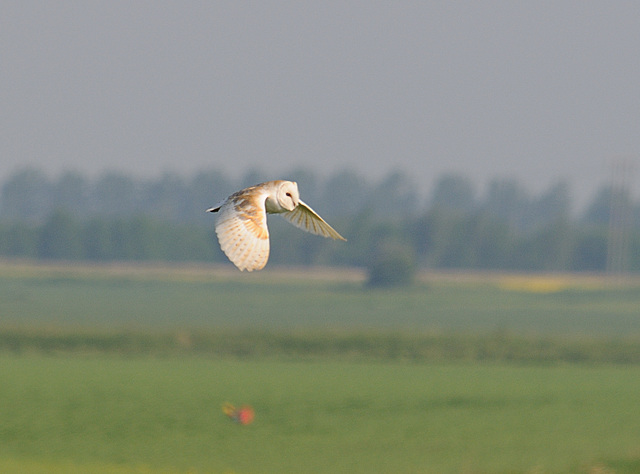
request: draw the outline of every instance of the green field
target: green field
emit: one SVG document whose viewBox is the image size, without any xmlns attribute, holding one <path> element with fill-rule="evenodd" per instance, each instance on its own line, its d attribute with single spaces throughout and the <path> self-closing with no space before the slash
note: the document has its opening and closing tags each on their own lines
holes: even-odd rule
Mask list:
<svg viewBox="0 0 640 474">
<path fill-rule="evenodd" d="M 473 333 L 499 330 L 527 334 L 574 336 L 640 336 L 640 280 L 630 280 L 624 284 L 612 285 L 604 278 L 569 276 L 468 275 L 428 275 L 410 289 L 366 291 L 361 274 L 341 272 L 302 273 L 266 271 L 251 274 L 221 271 L 214 268 L 114 267 L 50 266 L 0 264 L 0 312 L 3 318 L 1 326 L 66 328 L 98 330 L 102 329 L 159 330 L 194 329 L 337 330 L 451 331 Z"/>
<path fill-rule="evenodd" d="M 538 367 L 386 364 L 380 363 L 220 361 L 197 358 L 157 359 L 6 357 L 1 360 L 3 383 L 0 389 L 2 412 L 0 471 L 37 472 L 175 472 L 585 472 L 597 466 L 608 466 L 623 472 L 636 472 L 640 465 L 640 412 L 637 408 L 640 379 L 639 367 Z M 237 425 L 224 417 L 220 406 L 227 401 L 252 404 L 257 414 L 253 425 Z"/>
<path fill-rule="evenodd" d="M 34 473 L 127 472 L 428 472 L 502 473 L 507 472 L 640 472 L 640 310 L 640 286 L 637 281 L 616 282 L 585 276 L 427 275 L 408 289 L 368 291 L 359 273 L 325 271 L 309 274 L 273 270 L 249 275 L 212 268 L 94 267 L 5 263 L 0 266 L 0 472 Z M 224 402 L 253 405 L 257 415 L 253 425 L 234 425 L 220 410 Z"/>
</svg>

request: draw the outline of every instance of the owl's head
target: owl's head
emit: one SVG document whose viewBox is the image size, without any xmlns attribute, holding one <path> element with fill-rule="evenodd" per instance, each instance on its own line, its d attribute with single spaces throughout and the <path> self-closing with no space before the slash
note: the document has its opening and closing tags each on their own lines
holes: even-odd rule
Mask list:
<svg viewBox="0 0 640 474">
<path fill-rule="evenodd" d="M 279 205 L 285 209 L 289 211 L 293 211 L 299 203 L 299 194 L 298 187 L 296 182 L 288 181 L 283 181 L 279 186 L 277 190 L 277 200 Z"/>
</svg>

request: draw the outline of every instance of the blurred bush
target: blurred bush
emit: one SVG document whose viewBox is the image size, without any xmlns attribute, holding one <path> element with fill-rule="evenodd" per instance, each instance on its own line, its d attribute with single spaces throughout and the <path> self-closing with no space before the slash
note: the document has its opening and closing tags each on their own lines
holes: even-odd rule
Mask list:
<svg viewBox="0 0 640 474">
<path fill-rule="evenodd" d="M 408 286 L 413 283 L 416 272 L 416 261 L 414 255 L 409 249 L 404 247 L 395 246 L 380 251 L 370 262 L 367 268 L 368 275 L 367 282 L 367 286 L 371 288 L 390 287 Z"/>
</svg>

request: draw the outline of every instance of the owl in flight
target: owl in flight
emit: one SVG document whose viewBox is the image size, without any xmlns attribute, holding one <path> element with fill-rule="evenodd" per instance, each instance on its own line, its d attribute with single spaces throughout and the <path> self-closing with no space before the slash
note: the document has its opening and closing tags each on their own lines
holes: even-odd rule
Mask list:
<svg viewBox="0 0 640 474">
<path fill-rule="evenodd" d="M 220 212 L 214 227 L 222 250 L 238 269 L 250 271 L 262 269 L 266 265 L 269 255 L 269 234 L 267 226 L 267 213 L 280 214 L 296 226 L 310 233 L 338 240 L 346 240 L 305 203 L 300 199 L 297 182 L 277 180 L 261 183 L 236 192 L 217 205 L 207 210 L 207 212 Z"/>
</svg>

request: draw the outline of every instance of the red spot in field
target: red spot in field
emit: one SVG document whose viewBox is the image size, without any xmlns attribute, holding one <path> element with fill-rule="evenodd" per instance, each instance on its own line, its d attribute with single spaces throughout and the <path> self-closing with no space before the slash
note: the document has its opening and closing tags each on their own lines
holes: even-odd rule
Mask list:
<svg viewBox="0 0 640 474">
<path fill-rule="evenodd" d="M 223 407 L 223 412 L 232 420 L 240 424 L 245 425 L 252 423 L 255 415 L 252 407 L 246 405 L 238 408 L 235 407 L 229 403 L 226 403 Z"/>
</svg>

